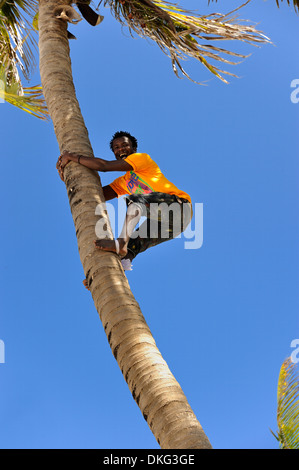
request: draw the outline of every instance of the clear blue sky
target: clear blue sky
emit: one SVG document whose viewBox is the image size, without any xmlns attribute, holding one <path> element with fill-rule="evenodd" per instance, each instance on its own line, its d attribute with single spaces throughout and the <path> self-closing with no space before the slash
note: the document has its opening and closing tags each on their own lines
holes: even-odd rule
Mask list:
<svg viewBox="0 0 299 470">
<path fill-rule="evenodd" d="M 291 103 L 291 82 L 299 77 L 299 17 L 284 1 L 279 10 L 274 0 L 255 0 L 238 14 L 255 22 L 274 43 L 257 48 L 230 43 L 225 46 L 252 55 L 241 64 L 229 69 L 241 78 L 230 78 L 230 85 L 223 84 L 194 62 L 186 63 L 186 68 L 196 80 L 209 80 L 207 87 L 174 77 L 169 59 L 155 45 L 138 38 L 134 39 L 104 10 L 105 21 L 95 29 L 83 22 L 69 28 L 78 38 L 70 44 L 76 91 L 96 156 L 113 159 L 108 140 L 117 129 L 127 130 L 138 137 L 140 150 L 149 153 L 176 185 L 190 194 L 194 203 L 203 203 L 203 246 L 196 250 L 186 250 L 181 238 L 152 249 L 135 260 L 133 271 L 128 273 L 129 283 L 164 357 L 186 395 L 214 448 L 278 448 L 269 428 L 276 430 L 276 394 L 278 373 L 283 360 L 292 353 L 290 342 L 299 337 L 299 255 L 298 246 L 299 224 L 298 147 L 299 103 Z M 58 176 L 55 166 L 59 151 L 51 122 L 41 122 L 7 104 L 0 104 L 2 153 L 1 164 L 1 304 L 0 338 L 5 344 L 5 363 L 0 364 L 0 448 L 58 448 L 151 449 L 159 448 L 130 393 L 111 351 L 90 295 L 82 285 L 83 274 L 65 188 Z M 207 1 L 181 0 L 182 5 L 204 12 L 228 11 L 242 2 L 228 0 L 207 6 Z M 107 185 L 117 175 L 104 173 L 101 181 Z M 40 81 L 37 70 L 32 85 Z"/>
</svg>

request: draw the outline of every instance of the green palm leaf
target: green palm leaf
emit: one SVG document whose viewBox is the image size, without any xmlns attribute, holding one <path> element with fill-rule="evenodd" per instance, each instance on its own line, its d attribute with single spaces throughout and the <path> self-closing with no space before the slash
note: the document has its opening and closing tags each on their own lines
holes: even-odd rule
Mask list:
<svg viewBox="0 0 299 470">
<path fill-rule="evenodd" d="M 266 42 L 270 42 L 268 38 L 248 24 L 242 24 L 236 20 L 235 12 L 248 3 L 248 1 L 232 12 L 223 15 L 217 13 L 201 16 L 164 0 L 102 0 L 105 5 L 109 5 L 114 16 L 122 24 L 128 26 L 131 33 L 135 32 L 141 36 L 150 38 L 156 42 L 163 52 L 170 56 L 174 72 L 178 75 L 180 70 L 187 78 L 191 79 L 182 66 L 181 61 L 191 57 L 196 59 L 223 81 L 227 83 L 222 74 L 233 75 L 227 71 L 221 70 L 209 61 L 213 60 L 227 64 L 236 64 L 235 60 L 228 59 L 230 56 L 238 59 L 248 57 L 204 42 L 199 44 L 198 40 L 202 41 L 236 40 L 245 42 L 255 46 Z"/>
<path fill-rule="evenodd" d="M 289 357 L 283 363 L 279 375 L 277 397 L 277 418 L 278 430 L 277 435 L 273 434 L 279 442 L 281 449 L 299 449 L 299 375 L 298 368 L 295 363 L 293 363 Z"/>
<path fill-rule="evenodd" d="M 48 118 L 48 113 L 43 96 L 41 86 L 27 87 L 23 87 L 17 71 L 17 69 L 0 67 L 0 104 L 3 100 L 36 117 L 44 120 Z"/>
<path fill-rule="evenodd" d="M 48 114 L 40 86 L 28 87 L 23 87 L 18 71 L 18 67 L 27 81 L 31 72 L 35 65 L 34 54 L 36 43 L 34 36 L 34 30 L 30 23 L 36 12 L 37 4 L 35 0 L 0 0 L 0 99 L 4 100 L 25 111 L 41 119 L 47 119 Z"/>
<path fill-rule="evenodd" d="M 36 45 L 35 39 L 32 33 L 33 29 L 31 25 L 31 21 L 37 10 L 37 4 L 36 0 L 0 0 L 0 22 L 1 28 L 5 28 L 9 36 L 11 46 L 14 50 L 14 60 L 17 60 L 22 72 L 27 79 L 35 64 L 34 56 L 34 52 Z"/>
</svg>

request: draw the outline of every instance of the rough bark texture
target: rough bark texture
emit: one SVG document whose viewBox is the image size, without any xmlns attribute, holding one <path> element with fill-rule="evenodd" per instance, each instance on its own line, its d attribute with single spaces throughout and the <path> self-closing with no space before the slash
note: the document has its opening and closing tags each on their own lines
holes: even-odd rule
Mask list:
<svg viewBox="0 0 299 470">
<path fill-rule="evenodd" d="M 173 376 L 157 348 L 149 328 L 131 291 L 126 277 L 122 269 L 119 257 L 115 254 L 100 252 L 94 249 L 95 226 L 100 217 L 107 217 L 104 206 L 100 215 L 95 215 L 97 205 L 104 202 L 99 175 L 95 172 L 75 163 L 70 163 L 65 170 L 65 182 L 77 236 L 80 257 L 95 305 L 107 335 L 110 346 L 133 396 L 149 426 L 161 447 L 165 449 L 186 449 L 211 448 L 209 441 L 194 414 L 180 386 Z M 58 0 L 40 0 L 39 29 L 40 70 L 44 94 L 53 123 L 60 150 L 67 150 L 93 157 L 92 148 L 76 96 L 73 83 L 66 23 L 54 17 L 54 8 L 65 3 Z M 111 239 L 113 235 L 110 228 Z"/>
</svg>

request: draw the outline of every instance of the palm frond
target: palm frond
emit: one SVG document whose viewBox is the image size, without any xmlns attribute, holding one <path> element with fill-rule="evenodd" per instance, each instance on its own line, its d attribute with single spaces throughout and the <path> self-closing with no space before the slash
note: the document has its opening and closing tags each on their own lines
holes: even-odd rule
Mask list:
<svg viewBox="0 0 299 470">
<path fill-rule="evenodd" d="M 18 65 L 26 79 L 28 79 L 31 72 L 35 65 L 34 53 L 36 48 L 36 42 L 33 28 L 31 22 L 37 10 L 37 0 L 0 0 L 0 23 L 1 29 L 5 29 L 8 33 L 11 46 L 14 50 L 14 60 L 17 60 Z"/>
<path fill-rule="evenodd" d="M 293 3 L 295 11 L 299 12 L 299 0 L 295 0 L 291 1 L 292 0 L 286 0 L 289 6 L 292 2 Z M 214 1 L 217 2 L 217 0 L 208 0 L 208 4 L 211 4 L 209 3 Z M 276 0 L 276 3 L 279 8 L 279 0 Z M 281 2 L 284 0 L 280 0 Z"/>
<path fill-rule="evenodd" d="M 277 418 L 278 430 L 277 435 L 273 434 L 279 442 L 281 449 L 299 449 L 299 375 L 298 366 L 288 358 L 282 364 L 279 375 L 277 395 Z"/>
<path fill-rule="evenodd" d="M 41 119 L 48 119 L 48 114 L 40 86 L 27 87 L 23 87 L 21 81 L 18 71 L 18 67 L 27 81 L 29 76 L 35 65 L 34 56 L 34 51 L 36 43 L 33 35 L 34 30 L 30 22 L 36 13 L 37 3 L 33 0 L 0 0 L 0 100 L 4 100 L 13 105 Z"/>
<path fill-rule="evenodd" d="M 164 53 L 170 57 L 175 74 L 179 77 L 179 70 L 187 78 L 191 79 L 182 66 L 181 61 L 190 58 L 194 58 L 203 64 L 206 68 L 220 79 L 227 83 L 222 74 L 235 75 L 227 71 L 221 70 L 216 66 L 211 64 L 210 59 L 226 64 L 237 64 L 236 60 L 243 59 L 247 56 L 205 43 L 200 44 L 198 41 L 238 40 L 253 45 L 259 45 L 271 41 L 253 26 L 244 24 L 236 20 L 235 12 L 247 4 L 250 0 L 228 14 L 215 13 L 202 16 L 194 12 L 185 9 L 164 0 L 101 0 L 105 6 L 109 5 L 114 16 L 121 24 L 129 27 L 130 33 L 134 32 L 143 37 L 147 37 L 155 41 Z M 234 60 L 227 58 L 234 56 Z"/>
<path fill-rule="evenodd" d="M 5 101 L 38 118 L 44 120 L 48 119 L 48 113 L 42 92 L 41 86 L 23 87 L 16 67 L 14 63 L 10 61 L 9 65 L 0 66 L 0 102 Z"/>
<path fill-rule="evenodd" d="M 299 0 L 295 0 L 291 1 L 290 0 L 286 0 L 289 6 L 292 2 L 293 3 L 295 11 L 297 11 L 298 13 L 299 9 Z M 279 8 L 279 0 L 276 0 L 276 3 Z M 284 0 L 280 0 L 281 2 Z"/>
</svg>

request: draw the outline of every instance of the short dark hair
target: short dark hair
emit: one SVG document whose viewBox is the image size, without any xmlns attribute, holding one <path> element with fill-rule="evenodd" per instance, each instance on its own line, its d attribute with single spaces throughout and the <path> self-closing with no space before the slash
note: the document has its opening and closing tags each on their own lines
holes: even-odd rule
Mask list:
<svg viewBox="0 0 299 470">
<path fill-rule="evenodd" d="M 128 132 L 122 131 L 117 131 L 113 136 L 110 142 L 110 148 L 113 152 L 113 141 L 118 138 L 124 137 L 128 137 L 130 140 L 133 148 L 136 150 L 138 145 L 137 139 Z"/>
</svg>

